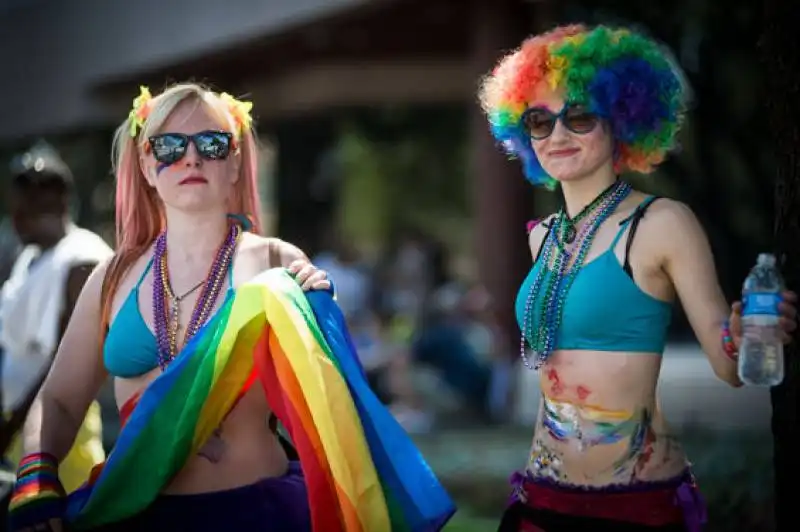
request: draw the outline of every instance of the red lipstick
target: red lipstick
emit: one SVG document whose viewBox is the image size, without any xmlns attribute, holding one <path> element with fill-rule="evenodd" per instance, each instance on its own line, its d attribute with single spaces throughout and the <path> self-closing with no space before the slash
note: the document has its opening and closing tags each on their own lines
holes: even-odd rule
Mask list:
<svg viewBox="0 0 800 532">
<path fill-rule="evenodd" d="M 208 180 L 201 176 L 189 176 L 179 181 L 179 185 L 202 184 L 207 184 Z"/>
</svg>

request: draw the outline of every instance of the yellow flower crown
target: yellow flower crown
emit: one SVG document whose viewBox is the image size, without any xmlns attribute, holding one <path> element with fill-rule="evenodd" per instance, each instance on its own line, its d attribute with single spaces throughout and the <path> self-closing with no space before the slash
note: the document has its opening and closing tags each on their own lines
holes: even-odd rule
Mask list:
<svg viewBox="0 0 800 532">
<path fill-rule="evenodd" d="M 133 105 L 129 114 L 130 130 L 130 135 L 135 138 L 139 130 L 143 128 L 152 108 L 153 98 L 147 86 L 140 86 L 140 94 L 133 101 Z M 252 118 L 250 113 L 253 105 L 252 102 L 246 102 L 238 100 L 226 92 L 217 95 L 228 107 L 238 130 L 237 132 L 240 136 L 245 130 L 251 126 Z"/>
</svg>

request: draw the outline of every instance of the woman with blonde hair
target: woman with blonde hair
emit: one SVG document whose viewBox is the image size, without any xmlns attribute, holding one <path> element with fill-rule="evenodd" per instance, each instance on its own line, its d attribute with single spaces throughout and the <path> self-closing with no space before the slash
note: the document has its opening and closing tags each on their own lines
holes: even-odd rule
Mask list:
<svg viewBox="0 0 800 532">
<path fill-rule="evenodd" d="M 369 392 L 325 273 L 314 268 L 301 250 L 284 241 L 259 236 L 256 145 L 250 117 L 251 105 L 192 84 L 180 84 L 153 98 L 145 87 L 115 137 L 117 190 L 117 254 L 93 273 L 79 299 L 51 371 L 32 410 L 25 450 L 10 508 L 13 529 L 39 530 L 41 525 L 79 530 L 256 530 L 318 531 L 394 530 L 402 524 L 411 530 L 439 529 L 454 512 L 450 500 L 406 436 Z M 66 497 L 56 478 L 58 463 L 69 448 L 85 412 L 107 375 L 112 375 L 123 428 L 107 461 L 95 469 L 86 485 Z M 300 461 L 290 461 L 275 432 L 277 418 L 295 445 Z"/>
</svg>

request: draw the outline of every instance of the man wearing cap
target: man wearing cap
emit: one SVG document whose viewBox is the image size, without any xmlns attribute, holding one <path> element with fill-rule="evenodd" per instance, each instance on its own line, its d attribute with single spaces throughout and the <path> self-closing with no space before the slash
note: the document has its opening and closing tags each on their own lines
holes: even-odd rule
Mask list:
<svg viewBox="0 0 800 532">
<path fill-rule="evenodd" d="M 9 192 L 11 221 L 22 245 L 9 277 L 0 290 L 0 349 L 3 353 L 2 372 L 2 405 L 8 421 L 4 430 L 7 434 L 17 428 L 16 423 L 23 421 L 31 401 L 46 374 L 83 285 L 94 268 L 113 254 L 109 246 L 96 234 L 75 225 L 70 216 L 70 204 L 73 198 L 74 181 L 70 170 L 54 149 L 40 143 L 14 161 Z M 70 491 L 86 480 L 90 467 L 104 459 L 99 405 L 95 403 L 91 407 L 70 453 L 60 467 L 60 476 L 65 488 Z M 6 454 L 12 463 L 17 462 L 20 442 L 16 440 Z"/>
</svg>

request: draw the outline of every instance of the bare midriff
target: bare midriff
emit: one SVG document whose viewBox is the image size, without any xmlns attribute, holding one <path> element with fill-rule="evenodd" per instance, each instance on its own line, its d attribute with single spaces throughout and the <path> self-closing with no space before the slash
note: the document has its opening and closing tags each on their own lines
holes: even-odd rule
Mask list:
<svg viewBox="0 0 800 532">
<path fill-rule="evenodd" d="M 568 485 L 598 487 L 668 480 L 680 476 L 688 466 L 684 452 L 663 418 L 656 395 L 656 389 L 661 363 L 661 354 L 562 350 L 553 353 L 539 371 L 542 394 L 531 451 L 526 469 L 533 477 Z"/>
<path fill-rule="evenodd" d="M 276 435 L 269 429 L 268 420 L 271 413 L 260 385 L 255 385 L 243 397 L 221 425 L 218 437 L 210 438 L 206 449 L 190 457 L 184 466 L 161 492 L 167 494 L 184 494 L 203 493 L 226 490 L 254 483 L 265 478 L 282 476 L 288 468 L 287 457 Z M 161 372 L 159 368 L 134 379 L 115 379 L 115 393 L 118 409 L 122 408 L 126 401 L 145 387 Z M 172 445 L 171 441 L 163 445 Z"/>
</svg>

